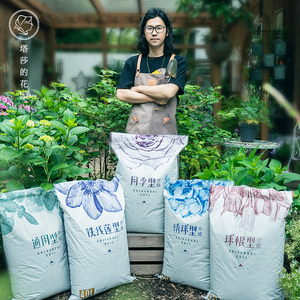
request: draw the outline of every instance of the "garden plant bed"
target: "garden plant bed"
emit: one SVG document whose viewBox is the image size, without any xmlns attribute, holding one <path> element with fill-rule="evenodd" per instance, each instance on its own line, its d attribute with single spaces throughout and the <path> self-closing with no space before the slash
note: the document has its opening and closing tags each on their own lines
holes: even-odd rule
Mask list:
<svg viewBox="0 0 300 300">
<path fill-rule="evenodd" d="M 90 298 L 88 299 L 95 300 L 130 300 L 147 300 L 170 299 L 174 300 L 178 299 L 182 300 L 189 299 L 201 299 L 201 295 L 207 294 L 206 292 L 189 286 L 173 283 L 162 280 L 155 276 L 137 275 L 135 281 L 131 283 L 117 287 Z M 70 295 L 70 291 L 45 299 L 46 300 L 67 300 Z"/>
</svg>

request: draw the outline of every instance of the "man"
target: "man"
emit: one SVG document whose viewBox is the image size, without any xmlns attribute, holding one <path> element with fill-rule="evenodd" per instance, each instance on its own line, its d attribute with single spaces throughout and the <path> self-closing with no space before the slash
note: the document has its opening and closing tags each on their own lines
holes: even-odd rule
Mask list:
<svg viewBox="0 0 300 300">
<path fill-rule="evenodd" d="M 133 104 L 129 117 L 126 128 L 127 133 L 140 134 L 177 134 L 177 127 L 175 117 L 178 100 L 178 95 L 183 94 L 184 88 L 187 63 L 186 59 L 181 56 L 172 54 L 173 50 L 172 24 L 168 16 L 160 8 L 153 8 L 148 11 L 140 22 L 140 33 L 137 48 L 140 52 L 140 55 L 131 57 L 126 61 L 119 80 L 117 88 L 117 98 L 122 101 Z M 174 57 L 177 62 L 177 71 L 176 76 L 172 77 L 166 76 L 166 68 L 168 64 Z"/>
</svg>

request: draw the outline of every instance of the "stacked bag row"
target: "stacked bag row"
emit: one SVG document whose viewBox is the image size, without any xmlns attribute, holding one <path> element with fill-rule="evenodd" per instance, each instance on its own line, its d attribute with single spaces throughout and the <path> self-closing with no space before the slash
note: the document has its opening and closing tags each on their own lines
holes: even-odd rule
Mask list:
<svg viewBox="0 0 300 300">
<path fill-rule="evenodd" d="M 166 178 L 165 187 L 165 244 L 162 277 L 170 281 L 195 287 L 210 292 L 202 299 L 219 300 L 245 300 L 262 299 L 283 300 L 283 294 L 278 282 L 278 276 L 283 265 L 285 242 L 285 219 L 292 204 L 293 192 L 277 191 L 273 189 L 258 189 L 245 186 L 232 186 L 232 182 L 221 181 L 189 180 L 179 180 L 172 183 Z"/>
<path fill-rule="evenodd" d="M 158 232 L 162 233 L 164 224 L 164 204 L 163 199 L 164 179 L 167 174 L 174 180 L 178 175 L 177 155 L 187 143 L 187 137 L 171 136 L 145 136 L 121 134 L 111 134 L 112 147 L 119 157 L 116 175 L 111 181 L 101 180 L 90 180 L 67 182 L 56 184 L 54 189 L 47 192 L 37 188 L 0 194 L 0 222 L 5 254 L 11 279 L 13 300 L 21 300 L 44 299 L 71 289 L 70 300 L 84 299 L 125 283 L 133 282 L 134 277 L 130 275 L 130 269 L 127 238 L 127 231 Z M 131 202 L 128 198 L 133 192 L 135 196 L 135 202 Z M 128 203 L 126 222 L 125 221 L 125 202 Z"/>
<path fill-rule="evenodd" d="M 277 281 L 283 258 L 285 239 L 285 220 L 292 202 L 292 192 L 279 192 L 272 189 L 260 190 L 244 186 L 234 187 L 230 181 L 178 180 L 178 154 L 186 146 L 188 139 L 184 136 L 148 136 L 111 133 L 111 146 L 119 159 L 115 177 L 112 181 L 100 180 L 75 181 L 56 184 L 55 189 L 47 192 L 39 188 L 0 194 L 0 222 L 6 256 L 11 277 L 13 296 L 15 300 L 44 299 L 72 288 L 70 300 L 84 299 L 119 285 L 133 281 L 134 277 L 130 276 L 130 269 L 127 240 L 127 232 L 165 233 L 165 245 L 162 277 L 173 282 L 189 285 L 209 292 L 205 299 L 239 300 L 244 299 L 282 299 L 282 293 Z"/>
</svg>

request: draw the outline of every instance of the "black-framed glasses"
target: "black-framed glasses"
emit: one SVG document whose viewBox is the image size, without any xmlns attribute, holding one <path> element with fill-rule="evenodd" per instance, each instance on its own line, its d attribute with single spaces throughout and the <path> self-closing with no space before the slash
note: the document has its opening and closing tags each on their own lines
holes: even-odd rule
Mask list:
<svg viewBox="0 0 300 300">
<path fill-rule="evenodd" d="M 152 34 L 154 30 L 154 28 L 157 33 L 161 33 L 165 31 L 163 30 L 167 27 L 160 25 L 154 27 L 149 25 L 150 26 L 146 26 L 144 29 L 145 32 L 149 34 Z"/>
</svg>

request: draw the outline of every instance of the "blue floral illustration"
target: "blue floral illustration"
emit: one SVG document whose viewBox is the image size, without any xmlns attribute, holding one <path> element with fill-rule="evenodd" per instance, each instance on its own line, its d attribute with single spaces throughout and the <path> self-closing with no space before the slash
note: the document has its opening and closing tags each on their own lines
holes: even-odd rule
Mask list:
<svg viewBox="0 0 300 300">
<path fill-rule="evenodd" d="M 179 214 L 183 218 L 190 216 L 194 216 L 198 215 L 201 216 L 209 210 L 209 199 L 210 189 L 212 184 L 226 186 L 233 185 L 233 182 L 227 181 L 222 181 L 200 180 L 197 179 L 193 180 L 179 180 L 174 183 L 170 183 L 170 179 L 166 176 L 165 184 L 166 196 L 169 203 L 170 207 L 174 210 L 175 214 Z"/>
<path fill-rule="evenodd" d="M 79 181 L 74 184 L 68 189 L 66 187 L 66 183 L 55 184 L 55 189 L 63 194 L 67 195 L 66 200 L 66 205 L 69 207 L 74 208 L 82 206 L 85 211 L 89 217 L 95 220 L 99 218 L 104 210 L 108 212 L 118 212 L 122 210 L 122 207 L 115 193 L 118 189 L 119 183 L 118 179 L 115 176 L 112 181 L 100 180 L 100 179 L 93 181 L 88 180 L 84 181 Z"/>
</svg>

